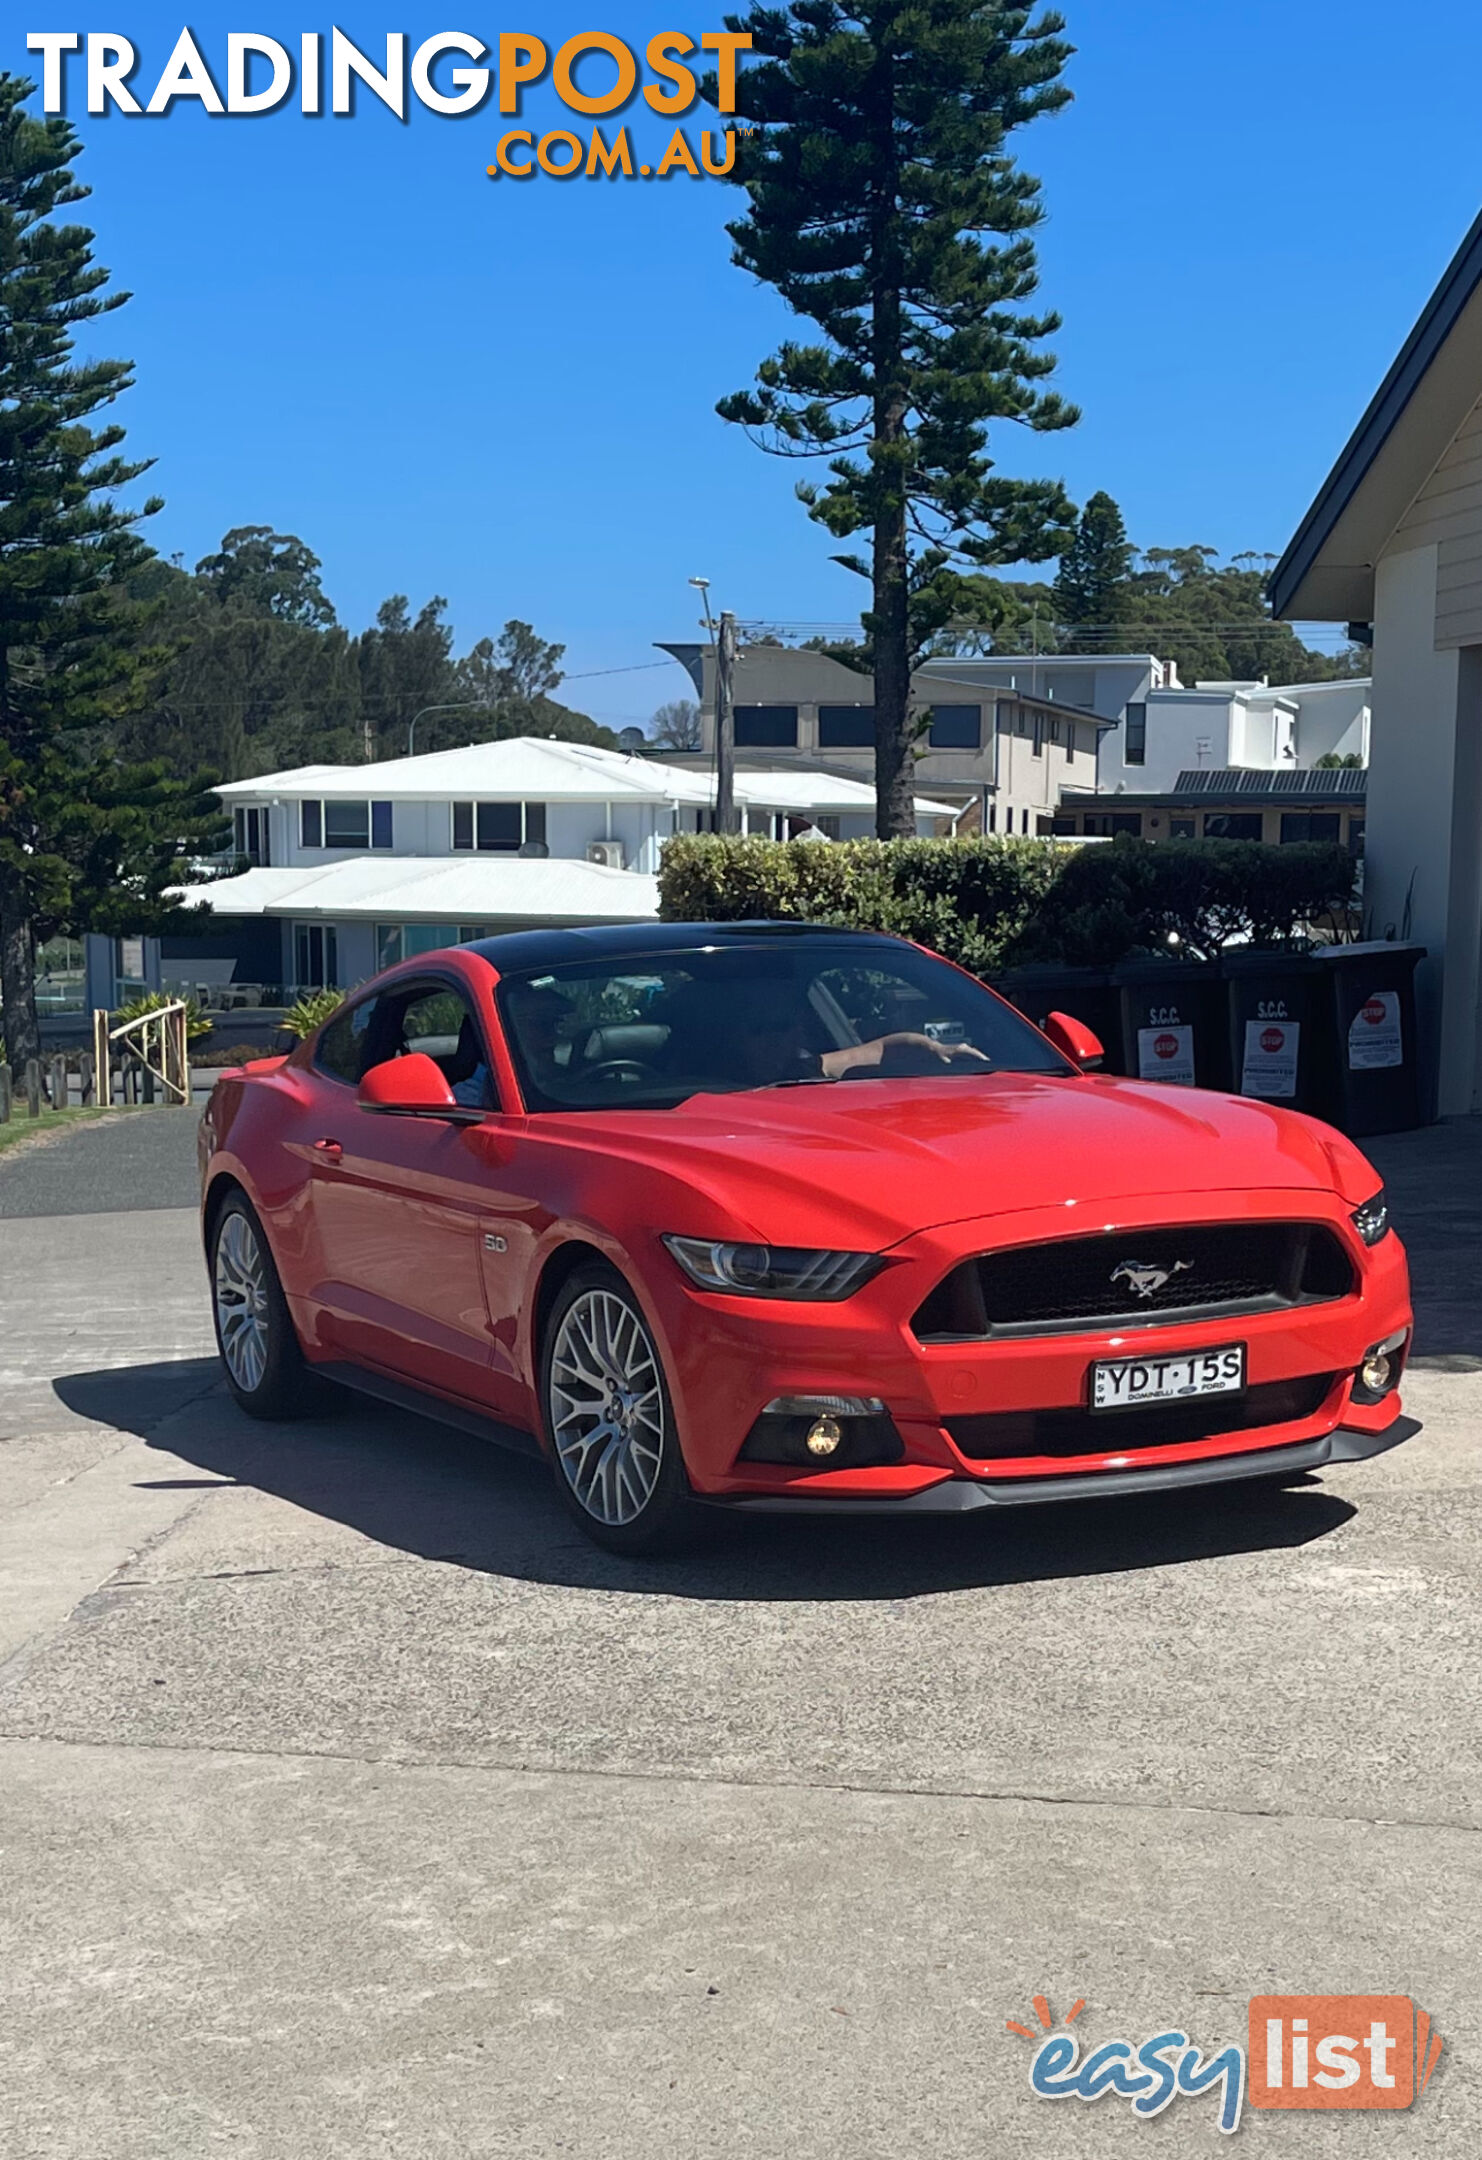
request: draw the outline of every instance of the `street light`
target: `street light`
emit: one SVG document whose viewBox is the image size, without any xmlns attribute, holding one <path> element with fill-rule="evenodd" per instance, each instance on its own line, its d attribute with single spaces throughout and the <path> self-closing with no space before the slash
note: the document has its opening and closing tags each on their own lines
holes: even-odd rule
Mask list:
<svg viewBox="0 0 1482 2160">
<path fill-rule="evenodd" d="M 466 701 L 457 703 L 437 704 L 420 709 L 412 718 L 409 724 L 407 755 L 415 756 L 415 735 L 417 726 L 421 718 L 437 713 L 453 710 L 477 710 L 493 712 L 499 708 L 479 701 Z"/>
</svg>

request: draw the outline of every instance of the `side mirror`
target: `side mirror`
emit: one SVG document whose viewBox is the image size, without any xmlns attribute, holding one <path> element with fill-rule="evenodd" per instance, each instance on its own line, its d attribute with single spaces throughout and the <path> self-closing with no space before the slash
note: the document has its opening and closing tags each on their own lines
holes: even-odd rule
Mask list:
<svg viewBox="0 0 1482 2160">
<path fill-rule="evenodd" d="M 1104 1051 L 1102 1043 L 1090 1028 L 1072 1016 L 1057 1011 L 1049 1013 L 1042 1031 L 1057 1048 L 1083 1070 L 1097 1069 L 1103 1063 Z"/>
<path fill-rule="evenodd" d="M 440 1118 L 454 1122 L 482 1121 L 485 1111 L 458 1103 L 444 1074 L 431 1057 L 418 1051 L 375 1065 L 366 1072 L 359 1085 L 358 1100 L 361 1109 L 389 1115 Z"/>
</svg>

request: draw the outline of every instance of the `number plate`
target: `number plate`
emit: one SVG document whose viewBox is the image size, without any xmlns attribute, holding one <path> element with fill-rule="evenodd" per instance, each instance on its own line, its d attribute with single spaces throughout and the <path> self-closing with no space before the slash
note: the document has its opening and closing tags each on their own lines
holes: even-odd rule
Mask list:
<svg viewBox="0 0 1482 2160">
<path fill-rule="evenodd" d="M 1127 1409 L 1155 1403 L 1238 1392 L 1245 1387 L 1245 1348 L 1243 1344 L 1159 1358 L 1150 1357 L 1096 1362 L 1091 1368 L 1091 1408 L 1100 1411 Z"/>
</svg>

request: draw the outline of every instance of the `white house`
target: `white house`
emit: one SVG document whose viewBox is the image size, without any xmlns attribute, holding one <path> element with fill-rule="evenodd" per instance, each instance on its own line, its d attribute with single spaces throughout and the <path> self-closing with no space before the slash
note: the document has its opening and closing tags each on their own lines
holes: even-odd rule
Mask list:
<svg viewBox="0 0 1482 2160">
<path fill-rule="evenodd" d="M 659 852 L 674 833 L 703 826 L 713 814 L 714 774 L 549 738 L 516 738 L 366 765 L 305 767 L 225 785 L 217 790 L 233 819 L 235 873 L 188 889 L 211 919 L 162 940 L 157 954 L 114 956 L 115 980 L 150 979 L 224 1000 L 354 983 L 401 958 L 505 929 L 652 919 L 657 913 Z M 806 830 L 833 840 L 873 831 L 874 791 L 863 783 L 819 773 L 750 771 L 736 777 L 742 829 L 784 838 Z M 951 820 L 951 805 L 921 797 L 916 804 L 918 830 L 931 831 Z"/>
<path fill-rule="evenodd" d="M 1203 770 L 1285 771 L 1313 769 L 1325 755 L 1356 755 L 1367 764 L 1371 682 L 1363 678 L 1276 686 L 1264 682 L 1199 680 L 1192 686 L 1157 687 L 1125 708 L 1121 726 L 1102 737 L 1096 780 L 1098 793 L 1163 793 L 1173 788 L 1180 773 Z"/>
<path fill-rule="evenodd" d="M 1416 982 L 1434 1100 L 1442 1115 L 1482 1109 L 1482 378 L 1482 222 L 1478 217 L 1272 575 L 1269 594 L 1278 616 L 1343 623 L 1373 644 L 1372 718 L 1365 898 L 1374 936 L 1411 935 L 1429 950 Z"/>
</svg>

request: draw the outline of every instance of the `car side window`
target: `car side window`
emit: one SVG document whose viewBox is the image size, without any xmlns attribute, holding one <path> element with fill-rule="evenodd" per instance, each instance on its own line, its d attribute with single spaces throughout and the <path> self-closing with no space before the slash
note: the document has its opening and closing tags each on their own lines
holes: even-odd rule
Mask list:
<svg viewBox="0 0 1482 2160">
<path fill-rule="evenodd" d="M 409 1053 L 427 1054 L 438 1065 L 459 1104 L 477 1108 L 493 1107 L 492 1080 L 481 1029 L 465 996 L 451 985 L 422 983 L 396 987 L 375 999 L 367 1030 L 366 1068 Z"/>
<path fill-rule="evenodd" d="M 366 999 L 337 1015 L 320 1034 L 314 1057 L 315 1066 L 330 1077 L 352 1086 L 357 1085 L 366 1068 L 365 1049 L 375 1000 Z"/>
</svg>

